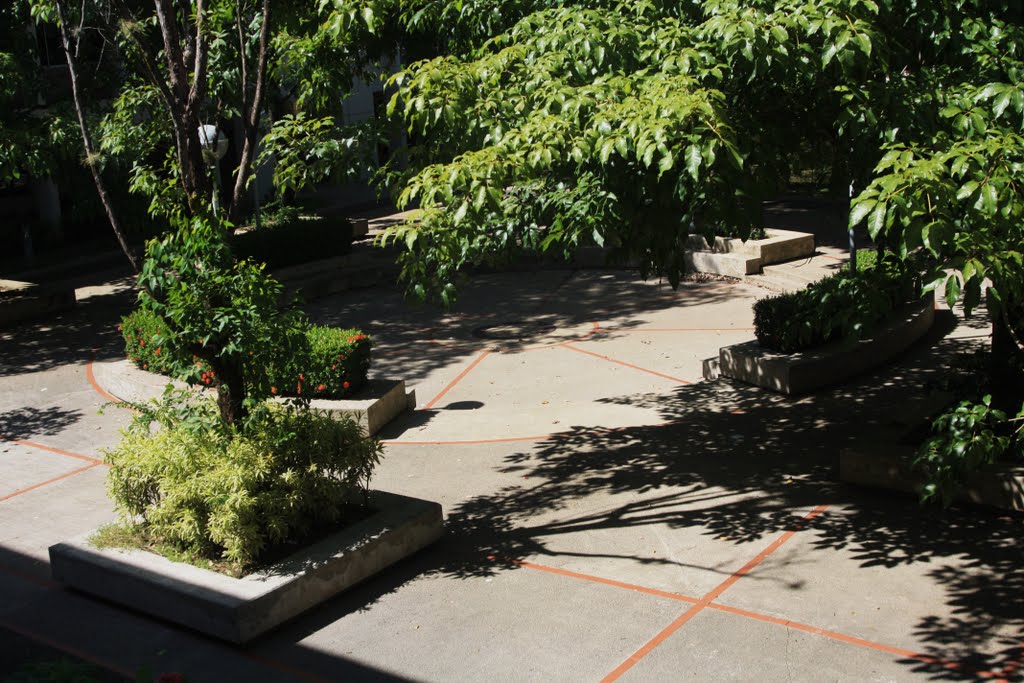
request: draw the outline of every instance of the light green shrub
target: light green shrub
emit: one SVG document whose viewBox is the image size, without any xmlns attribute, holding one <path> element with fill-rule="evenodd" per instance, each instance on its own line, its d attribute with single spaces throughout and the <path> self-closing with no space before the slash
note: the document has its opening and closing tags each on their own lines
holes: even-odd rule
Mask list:
<svg viewBox="0 0 1024 683">
<path fill-rule="evenodd" d="M 296 407 L 265 404 L 252 412 L 242 430 L 226 426 L 219 418 L 217 407 L 211 400 L 189 401 L 186 395 L 170 393 L 161 402 L 149 404 L 125 431 L 120 445 L 105 454 L 110 467 L 108 490 L 125 522 L 140 527 L 154 543 L 165 543 L 209 557 L 220 557 L 243 569 L 254 564 L 268 548 L 303 537 L 322 525 L 340 523 L 346 510 L 365 503 L 368 482 L 382 451 L 378 442 L 364 436 L 355 421 L 334 419 L 324 414 Z"/>
</svg>

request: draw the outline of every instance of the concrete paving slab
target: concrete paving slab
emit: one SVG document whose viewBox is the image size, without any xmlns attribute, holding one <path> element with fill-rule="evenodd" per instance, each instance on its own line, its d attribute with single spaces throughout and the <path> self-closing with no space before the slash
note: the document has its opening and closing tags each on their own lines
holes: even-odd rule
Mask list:
<svg viewBox="0 0 1024 683">
<path fill-rule="evenodd" d="M 34 560 L 48 562 L 47 548 L 51 545 L 116 519 L 112 504 L 105 494 L 106 467 L 96 466 L 63 479 L 0 502 L 0 548 Z"/>
<path fill-rule="evenodd" d="M 974 510 L 941 514 L 919 508 L 912 499 L 880 500 L 874 510 L 858 505 L 834 508 L 819 518 L 766 561 L 724 595 L 721 601 L 733 606 L 797 621 L 953 661 L 999 658 L 1007 638 L 1018 640 L 1024 626 L 1024 599 L 1015 592 L 1024 580 L 1024 572 L 1011 557 L 1018 549 L 1022 520 L 1013 516 L 1001 519 Z M 767 593 L 757 582 L 774 582 L 778 589 Z M 983 546 L 974 542 L 979 536 L 988 540 Z"/>
<path fill-rule="evenodd" d="M 630 594 L 596 584 L 580 583 L 542 572 L 517 567 L 478 577 L 429 576 L 408 582 L 395 589 L 369 585 L 375 598 L 365 609 L 352 609 L 356 603 L 339 604 L 333 614 L 321 615 L 319 623 L 295 623 L 295 636 L 307 628 L 316 629 L 298 641 L 299 647 L 324 652 L 338 652 L 368 667 L 417 681 L 542 680 L 598 680 L 632 643 L 674 616 L 678 604 L 660 598 Z M 268 648 L 276 657 L 288 662 L 292 648 L 275 643 Z"/>
<path fill-rule="evenodd" d="M 82 460 L 72 458 L 11 442 L 0 442 L 0 469 L 3 473 L 0 483 L 0 500 L 9 498 L 20 492 L 28 491 L 52 479 L 67 475 L 84 467 L 89 467 L 92 463 Z"/>
<path fill-rule="evenodd" d="M 832 681 L 892 681 L 933 678 L 927 673 L 915 674 L 922 663 L 890 654 L 850 645 L 817 635 L 708 610 L 704 610 L 666 640 L 621 677 L 621 681 L 683 680 Z"/>
</svg>

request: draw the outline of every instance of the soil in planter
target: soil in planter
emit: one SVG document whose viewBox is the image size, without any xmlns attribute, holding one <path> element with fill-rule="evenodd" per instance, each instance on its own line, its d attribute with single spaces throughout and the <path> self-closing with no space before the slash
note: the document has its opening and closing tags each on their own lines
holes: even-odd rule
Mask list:
<svg viewBox="0 0 1024 683">
<path fill-rule="evenodd" d="M 144 526 L 114 523 L 102 527 L 88 539 L 91 544 L 100 549 L 113 548 L 142 550 L 162 556 L 172 561 L 190 564 L 199 568 L 217 572 L 235 578 L 241 578 L 269 567 L 287 558 L 303 548 L 311 546 L 326 538 L 360 522 L 379 511 L 371 506 L 356 504 L 348 504 L 342 507 L 340 520 L 336 522 L 323 522 L 314 526 L 307 534 L 276 544 L 267 546 L 255 562 L 247 564 L 232 562 L 221 557 L 221 549 L 213 543 L 200 549 L 190 548 L 184 549 L 177 545 L 149 535 Z"/>
</svg>

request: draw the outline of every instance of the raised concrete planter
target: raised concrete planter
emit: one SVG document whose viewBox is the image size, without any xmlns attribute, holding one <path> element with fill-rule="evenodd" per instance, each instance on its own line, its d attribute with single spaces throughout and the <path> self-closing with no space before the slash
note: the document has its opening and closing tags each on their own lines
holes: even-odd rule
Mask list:
<svg viewBox="0 0 1024 683">
<path fill-rule="evenodd" d="M 72 309 L 76 304 L 75 290 L 72 286 L 52 285 L 42 285 L 10 280 L 0 280 L 0 326 L 8 325 L 25 320 L 36 318 Z"/>
<path fill-rule="evenodd" d="M 842 341 L 834 342 L 806 351 L 789 354 L 783 354 L 763 349 L 756 340 L 721 348 L 717 370 L 722 376 L 787 394 L 800 394 L 848 379 L 884 363 L 903 351 L 927 333 L 934 321 L 934 301 L 931 295 L 919 302 L 908 306 L 894 319 L 882 325 L 871 335 L 852 344 Z M 705 375 L 710 374 L 711 364 L 705 363 Z"/>
<path fill-rule="evenodd" d="M 283 300 L 288 301 L 300 294 L 305 300 L 309 301 L 346 291 L 372 287 L 384 282 L 393 281 L 399 270 L 394 260 L 394 255 L 384 250 L 379 250 L 369 253 L 354 253 L 274 270 L 271 274 L 284 285 Z"/>
<path fill-rule="evenodd" d="M 98 549 L 87 541 L 92 532 L 49 548 L 53 578 L 71 587 L 231 642 L 243 643 L 304 612 L 437 540 L 444 531 L 440 504 L 376 490 L 371 493 L 371 503 L 379 512 L 269 567 L 242 578 L 234 578 L 140 550 Z"/>
<path fill-rule="evenodd" d="M 363 426 L 367 434 L 374 435 L 388 423 L 396 417 L 407 410 L 415 409 L 416 399 L 414 390 L 407 392 L 403 380 L 371 380 L 357 392 L 357 397 L 344 400 L 312 399 L 310 407 L 336 415 L 347 415 Z"/>
<path fill-rule="evenodd" d="M 416 399 L 414 390 L 407 391 L 403 380 L 371 379 L 350 399 L 339 400 L 315 399 L 311 401 L 311 407 L 337 415 L 347 415 L 363 426 L 367 434 L 373 435 L 404 411 L 415 409 Z M 161 396 L 168 383 L 184 390 L 188 385 L 161 375 L 139 369 L 128 360 L 96 362 L 93 366 L 93 374 L 98 385 L 117 398 L 125 401 L 142 402 Z M 283 402 L 289 399 L 276 399 Z"/>
<path fill-rule="evenodd" d="M 912 465 L 915 452 L 912 447 L 877 444 L 842 450 L 840 454 L 840 480 L 858 485 L 895 490 L 919 494 L 924 486 L 924 476 Z M 999 464 L 983 471 L 972 473 L 954 496 L 958 500 L 1010 510 L 1024 511 L 1024 465 Z"/>
<path fill-rule="evenodd" d="M 815 250 L 814 234 L 768 228 L 766 239 L 745 241 L 734 238 L 716 237 L 711 244 L 701 235 L 689 235 L 685 258 L 687 267 L 694 271 L 738 277 L 759 273 L 764 266 L 812 256 Z"/>
</svg>

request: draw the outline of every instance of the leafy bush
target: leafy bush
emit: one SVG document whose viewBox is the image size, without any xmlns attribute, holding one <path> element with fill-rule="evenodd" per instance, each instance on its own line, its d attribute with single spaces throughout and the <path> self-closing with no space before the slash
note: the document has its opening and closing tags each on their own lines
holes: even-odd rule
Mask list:
<svg viewBox="0 0 1024 683">
<path fill-rule="evenodd" d="M 372 343 L 369 337 L 356 329 L 342 329 L 323 326 L 311 326 L 306 332 L 307 347 L 301 355 L 292 356 L 284 366 L 270 370 L 273 393 L 287 396 L 298 395 L 314 398 L 338 398 L 349 395 L 365 384 L 370 366 Z"/>
<path fill-rule="evenodd" d="M 977 403 L 962 401 L 953 409 L 941 415 L 932 423 L 933 436 L 920 447 L 915 463 L 926 472 L 927 482 L 922 493 L 923 500 L 939 500 L 947 505 L 951 502 L 957 485 L 965 480 L 968 474 L 1007 456 L 1024 457 L 1024 442 L 1020 437 L 1020 428 L 1015 431 L 1005 412 L 991 407 L 992 396 L 986 395 Z M 1024 406 L 1015 421 L 1024 420 Z"/>
<path fill-rule="evenodd" d="M 368 336 L 356 329 L 343 329 L 312 325 L 305 328 L 305 342 L 293 346 L 292 353 L 283 355 L 287 360 L 274 359 L 266 369 L 271 394 L 282 396 L 303 396 L 313 398 L 339 398 L 350 395 L 366 384 L 371 358 L 372 342 Z M 120 329 L 124 338 L 127 357 L 142 369 L 172 376 L 195 385 L 212 386 L 218 378 L 212 368 L 201 359 L 190 357 L 186 359 L 188 372 L 178 372 L 172 360 L 173 353 L 159 345 L 165 339 L 164 324 L 158 315 L 147 309 L 139 308 L 122 318 Z"/>
<path fill-rule="evenodd" d="M 238 233 L 232 237 L 232 247 L 238 257 L 266 264 L 267 268 L 272 269 L 350 253 L 353 236 L 352 226 L 348 221 L 302 216 L 295 214 L 285 220 L 269 222 L 260 228 Z"/>
<path fill-rule="evenodd" d="M 893 311 L 914 298 L 919 290 L 912 270 L 904 268 L 894 261 L 885 260 L 874 268 L 866 268 L 855 273 L 844 271 L 814 283 L 802 290 L 760 300 L 754 304 L 755 333 L 761 346 L 782 353 L 791 353 L 820 345 L 837 338 L 856 339 L 867 333 L 877 324 L 891 315 Z"/>
<path fill-rule="evenodd" d="M 151 543 L 164 543 L 207 558 L 222 558 L 234 564 L 236 569 L 249 567 L 269 549 L 303 537 L 328 524 L 337 524 L 352 506 L 365 505 L 369 479 L 382 451 L 378 442 L 364 436 L 358 424 L 348 419 L 341 421 L 310 410 L 265 403 L 251 411 L 242 430 L 224 424 L 211 400 L 191 400 L 186 392 L 168 392 L 163 400 L 135 406 L 141 412 L 124 432 L 120 445 L 104 454 L 109 467 L 108 490 L 122 516 L 122 521 L 142 531 Z"/>
</svg>

